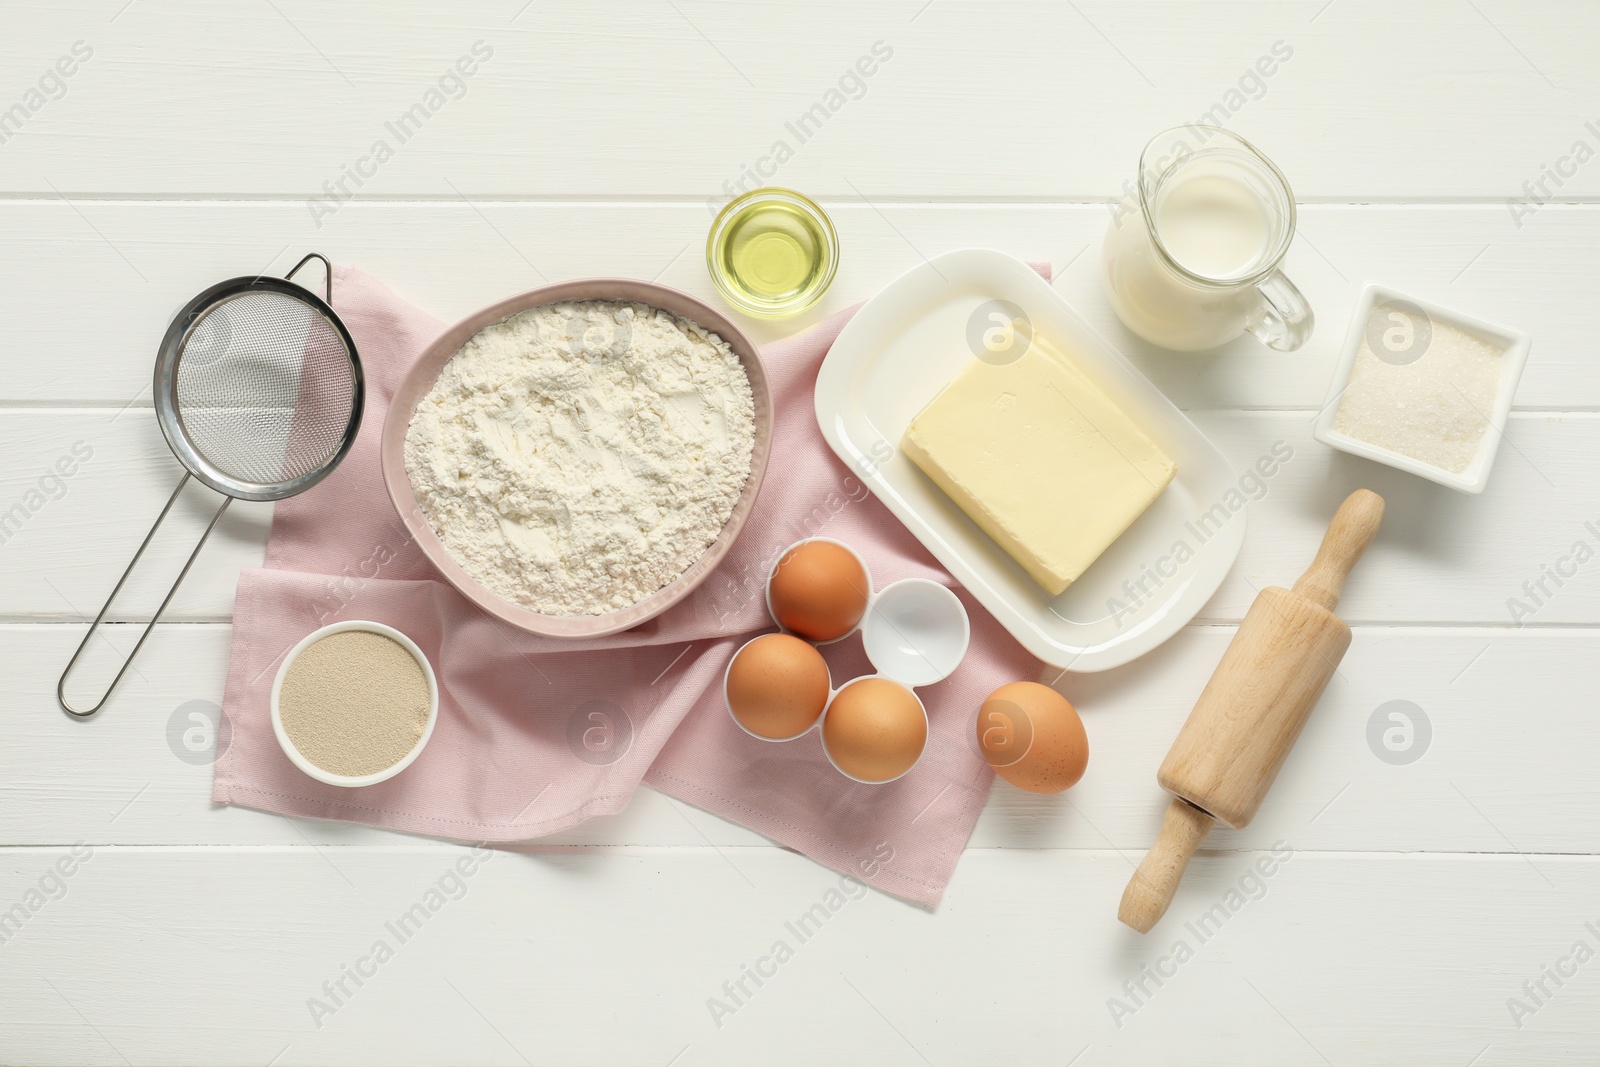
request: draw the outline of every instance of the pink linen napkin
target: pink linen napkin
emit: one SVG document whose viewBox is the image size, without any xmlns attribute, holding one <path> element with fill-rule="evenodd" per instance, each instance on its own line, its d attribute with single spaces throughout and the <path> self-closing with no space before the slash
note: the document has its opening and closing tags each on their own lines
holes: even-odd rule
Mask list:
<svg viewBox="0 0 1600 1067">
<path fill-rule="evenodd" d="M 954 582 L 827 446 L 816 425 L 811 394 L 820 362 L 854 308 L 762 352 L 777 411 L 771 461 L 756 506 L 731 553 L 695 594 L 655 620 L 612 637 L 574 643 L 526 634 L 484 614 L 446 583 L 412 542 L 386 494 L 379 466 L 379 438 L 388 403 L 408 366 L 444 327 L 369 275 L 343 266 L 335 271 L 334 303 L 359 348 L 368 387 L 364 424 L 349 456 L 322 484 L 277 504 L 263 568 L 240 574 L 224 707 L 232 738 L 215 765 L 213 799 L 295 816 L 345 820 L 452 839 L 504 843 L 527 841 L 624 808 L 641 783 L 734 821 L 883 891 L 930 906 L 937 905 L 994 780 L 976 748 L 973 719 L 984 696 L 1003 683 L 1037 677 L 1041 666 Z M 833 537 L 854 547 L 868 563 L 876 586 L 915 575 L 955 587 L 971 615 L 972 641 L 966 660 L 948 681 L 918 690 L 933 723 L 927 750 L 910 775 L 884 787 L 854 783 L 827 764 L 815 732 L 790 743 L 760 742 L 741 731 L 727 716 L 720 687 L 729 658 L 751 635 L 775 628 L 765 609 L 762 582 L 780 551 L 812 534 Z M 442 709 L 431 742 L 412 766 L 385 783 L 354 790 L 325 785 L 300 773 L 277 747 L 270 721 L 270 690 L 283 657 L 307 632 L 348 618 L 381 621 L 409 635 L 429 657 L 438 677 Z M 856 636 L 824 649 L 835 683 L 872 672 Z"/>
</svg>

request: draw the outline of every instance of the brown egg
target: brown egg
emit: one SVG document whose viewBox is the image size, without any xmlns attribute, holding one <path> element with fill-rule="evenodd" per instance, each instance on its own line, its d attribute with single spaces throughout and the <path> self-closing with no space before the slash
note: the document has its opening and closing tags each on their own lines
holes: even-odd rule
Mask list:
<svg viewBox="0 0 1600 1067">
<path fill-rule="evenodd" d="M 811 727 L 822 714 L 831 690 L 827 666 L 818 650 L 804 641 L 786 634 L 769 634 L 753 639 L 737 652 L 727 673 L 725 690 L 729 711 L 743 727 L 760 737 L 776 740 L 793 738 Z"/>
<path fill-rule="evenodd" d="M 827 753 L 839 769 L 859 780 L 876 783 L 892 780 L 907 772 L 921 755 L 927 739 L 928 725 L 925 710 L 910 689 L 888 679 L 869 677 L 850 682 L 834 698 L 823 721 L 823 740 Z"/>
<path fill-rule="evenodd" d="M 782 556 L 770 579 L 769 590 L 773 615 L 782 627 L 802 637 L 816 641 L 830 641 L 844 636 L 858 624 L 865 612 L 870 592 L 870 580 L 860 561 L 847 549 L 831 542 L 812 540 L 794 546 Z"/>
<path fill-rule="evenodd" d="M 1075 785 L 1085 772 L 1088 756 L 1087 736 L 1080 717 L 1073 705 L 1054 689 L 1036 682 L 1018 682 L 1005 685 L 992 692 L 980 708 L 976 725 L 978 744 L 986 760 L 1002 778 L 1022 789 L 1038 793 L 1059 793 Z"/>
</svg>

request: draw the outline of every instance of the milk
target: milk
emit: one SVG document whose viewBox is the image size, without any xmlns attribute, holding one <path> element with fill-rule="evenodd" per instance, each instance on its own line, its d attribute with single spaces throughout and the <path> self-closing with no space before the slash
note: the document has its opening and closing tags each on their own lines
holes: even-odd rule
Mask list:
<svg viewBox="0 0 1600 1067">
<path fill-rule="evenodd" d="M 1228 161 L 1196 159 L 1160 184 L 1152 209 L 1153 220 L 1147 219 L 1137 200 L 1124 201 L 1105 238 L 1104 261 L 1110 297 L 1119 316 L 1137 334 L 1162 347 L 1182 351 L 1212 348 L 1239 336 L 1262 311 L 1262 296 L 1252 284 L 1238 284 L 1264 268 L 1274 246 L 1274 208 L 1259 189 Z M 1197 283 L 1165 264 L 1151 238 L 1151 221 L 1170 257 L 1186 270 L 1218 284 Z"/>
<path fill-rule="evenodd" d="M 1190 272 L 1212 279 L 1233 279 L 1251 275 L 1265 258 L 1271 234 L 1267 206 L 1251 188 L 1218 168 L 1207 168 L 1215 173 L 1206 173 L 1198 163 L 1192 176 L 1186 173 L 1161 195 L 1155 211 L 1156 231 L 1171 257 Z"/>
</svg>

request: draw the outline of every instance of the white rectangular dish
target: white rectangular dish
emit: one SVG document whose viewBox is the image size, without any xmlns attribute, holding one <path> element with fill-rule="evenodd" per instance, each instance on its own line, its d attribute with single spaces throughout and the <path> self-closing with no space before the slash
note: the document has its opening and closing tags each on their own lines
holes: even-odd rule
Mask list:
<svg viewBox="0 0 1600 1067">
<path fill-rule="evenodd" d="M 968 249 L 948 253 L 914 268 L 871 299 L 840 333 L 820 369 L 814 399 L 820 429 L 833 450 L 975 598 L 1028 650 L 1049 664 L 1078 671 L 1100 671 L 1120 666 L 1151 650 L 1189 622 L 1217 589 L 1238 554 L 1245 530 L 1244 495 L 1228 460 L 1150 381 L 1107 343 L 1028 264 L 995 250 Z M 984 341 L 1006 317 L 1021 324 L 1017 336 L 1047 335 L 1075 358 L 1076 366 L 1126 412 L 1176 462 L 1176 477 L 1141 517 L 1060 596 L 1052 598 L 900 451 L 900 440 L 914 416 L 974 357 L 993 358 Z"/>
</svg>

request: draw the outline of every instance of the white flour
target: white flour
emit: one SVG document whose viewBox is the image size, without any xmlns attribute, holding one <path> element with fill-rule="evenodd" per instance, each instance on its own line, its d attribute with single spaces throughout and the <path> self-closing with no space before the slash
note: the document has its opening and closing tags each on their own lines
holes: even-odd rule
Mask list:
<svg viewBox="0 0 1600 1067">
<path fill-rule="evenodd" d="M 412 418 L 406 441 L 406 464 L 414 491 L 434 530 L 456 561 L 481 584 L 508 600 L 544 614 L 598 614 L 636 604 L 682 574 L 720 534 L 747 480 L 754 439 L 754 403 L 742 362 L 718 336 L 650 305 L 588 301 L 539 306 L 480 331 L 447 363 Z"/>
</svg>

